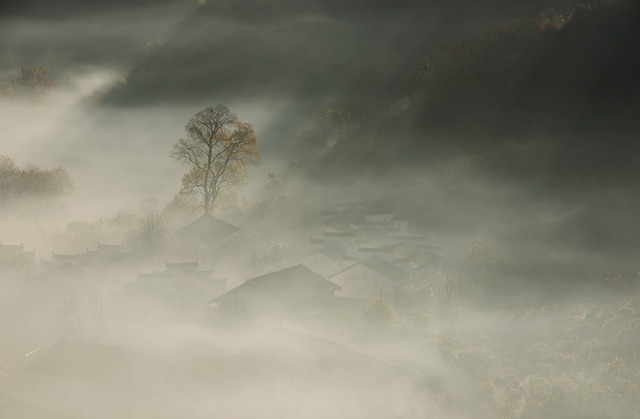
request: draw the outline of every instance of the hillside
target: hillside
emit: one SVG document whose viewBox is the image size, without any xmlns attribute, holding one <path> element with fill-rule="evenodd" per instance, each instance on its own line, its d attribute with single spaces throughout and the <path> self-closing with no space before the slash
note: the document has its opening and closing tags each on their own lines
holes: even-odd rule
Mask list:
<svg viewBox="0 0 640 419">
<path fill-rule="evenodd" d="M 295 101 L 303 106 L 365 91 L 376 97 L 390 98 L 409 88 L 415 79 L 414 71 L 420 63 L 428 46 L 456 35 L 475 32 L 483 25 L 499 21 L 510 16 L 532 17 L 542 8 L 550 6 L 553 1 L 521 2 L 495 1 L 481 5 L 466 0 L 421 2 L 413 0 L 394 2 L 380 0 L 375 2 L 301 1 L 282 0 L 275 2 L 253 0 L 248 2 L 210 1 L 202 5 L 177 28 L 174 36 L 130 72 L 126 85 L 106 97 L 105 102 L 122 105 L 209 100 L 223 101 L 241 98 L 273 97 Z"/>
</svg>

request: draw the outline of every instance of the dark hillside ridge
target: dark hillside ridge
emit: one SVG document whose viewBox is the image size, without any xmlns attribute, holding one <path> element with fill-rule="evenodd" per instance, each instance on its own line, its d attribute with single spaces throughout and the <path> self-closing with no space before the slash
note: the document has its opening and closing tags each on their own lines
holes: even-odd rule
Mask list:
<svg viewBox="0 0 640 419">
<path fill-rule="evenodd" d="M 541 9 L 564 2 L 555 1 L 523 2 L 501 1 L 480 4 L 471 1 L 439 2 L 424 2 L 413 0 L 397 2 L 360 0 L 346 3 L 337 1 L 300 1 L 282 0 L 271 2 L 256 0 L 238 2 L 226 1 L 208 1 L 183 21 L 167 44 L 156 49 L 149 57 L 130 72 L 126 85 L 112 92 L 104 98 L 104 102 L 120 105 L 140 105 L 162 102 L 186 102 L 214 97 L 221 101 L 260 97 L 292 98 L 305 104 L 365 92 L 374 97 L 391 98 L 408 89 L 415 82 L 415 71 L 428 47 L 441 40 L 476 32 L 482 25 L 498 22 L 510 16 L 517 16 L 527 19 L 535 16 Z"/>
</svg>

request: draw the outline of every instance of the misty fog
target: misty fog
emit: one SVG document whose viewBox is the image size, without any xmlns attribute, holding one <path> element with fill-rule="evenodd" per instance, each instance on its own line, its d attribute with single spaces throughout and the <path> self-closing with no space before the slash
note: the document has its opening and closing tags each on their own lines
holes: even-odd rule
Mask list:
<svg viewBox="0 0 640 419">
<path fill-rule="evenodd" d="M 0 320 L 0 419 L 87 418 L 629 418 L 640 417 L 640 316 L 638 120 L 640 113 L 639 6 L 632 0 L 529 1 L 349 1 L 176 0 L 115 2 L 29 0 L 0 6 Z"/>
</svg>

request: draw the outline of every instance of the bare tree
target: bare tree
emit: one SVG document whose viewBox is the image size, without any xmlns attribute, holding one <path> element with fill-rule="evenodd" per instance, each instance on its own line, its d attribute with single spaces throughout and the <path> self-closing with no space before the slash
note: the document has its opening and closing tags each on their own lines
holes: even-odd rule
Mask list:
<svg viewBox="0 0 640 419">
<path fill-rule="evenodd" d="M 256 150 L 257 144 L 257 139 L 251 124 L 238 121 L 236 115 L 230 112 L 226 106 L 219 104 L 214 107 L 209 107 L 199 112 L 189 120 L 185 127 L 187 137 L 178 140 L 170 156 L 189 165 L 191 169 L 182 178 L 181 194 L 187 194 L 198 193 L 202 195 L 205 214 L 211 214 L 221 191 L 230 189 L 244 178 L 247 165 L 260 162 L 260 153 Z"/>
<path fill-rule="evenodd" d="M 155 255 L 161 245 L 166 232 L 166 225 L 162 217 L 157 210 L 147 208 L 138 223 L 138 227 L 128 235 L 127 239 L 130 245 L 135 249 L 151 257 Z"/>
</svg>

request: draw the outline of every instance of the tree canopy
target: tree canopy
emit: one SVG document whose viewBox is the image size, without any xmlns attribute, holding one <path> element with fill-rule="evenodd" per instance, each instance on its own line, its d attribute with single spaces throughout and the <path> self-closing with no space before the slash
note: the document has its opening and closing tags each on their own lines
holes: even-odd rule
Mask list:
<svg viewBox="0 0 640 419">
<path fill-rule="evenodd" d="M 260 154 L 256 149 L 258 142 L 252 124 L 239 121 L 236 115 L 230 112 L 226 106 L 219 104 L 214 107 L 207 107 L 193 116 L 185 125 L 186 137 L 179 139 L 174 146 L 171 157 L 188 165 L 190 169 L 182 178 L 181 194 L 201 194 L 205 214 L 211 214 L 216 201 L 222 192 L 240 183 L 245 176 L 247 166 L 251 164 L 257 164 L 261 158 Z"/>
<path fill-rule="evenodd" d="M 49 202 L 62 196 L 70 192 L 73 188 L 73 182 L 65 169 L 60 167 L 49 170 L 46 170 L 36 166 L 30 166 L 23 168 L 17 166 L 14 160 L 7 156 L 0 156 L 0 209 L 5 209 L 26 203 L 36 203 Z"/>
<path fill-rule="evenodd" d="M 21 97 L 26 97 L 33 101 L 42 101 L 53 87 L 57 86 L 57 80 L 49 77 L 47 69 L 43 66 L 38 67 L 38 66 L 32 64 L 23 66 L 18 70 L 16 78 L 12 80 L 14 88 L 10 90 L 10 93 Z"/>
</svg>

